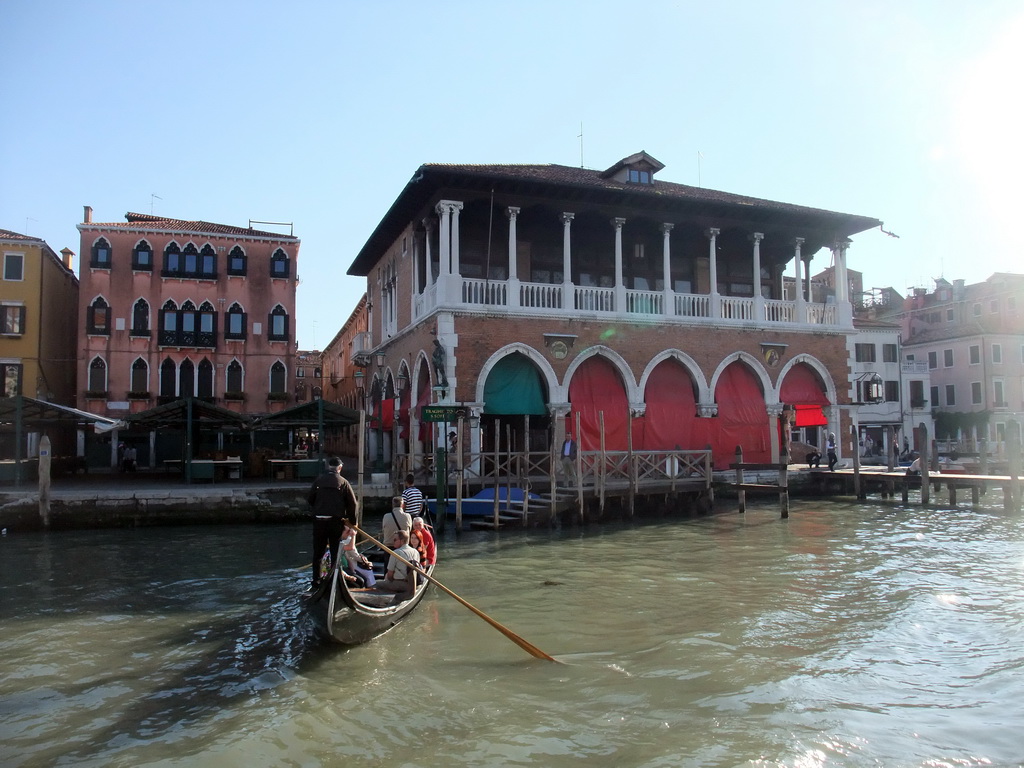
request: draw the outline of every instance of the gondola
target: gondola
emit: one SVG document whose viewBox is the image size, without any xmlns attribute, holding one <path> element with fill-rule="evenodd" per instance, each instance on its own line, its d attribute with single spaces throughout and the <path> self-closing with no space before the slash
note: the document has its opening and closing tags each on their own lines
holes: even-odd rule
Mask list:
<svg viewBox="0 0 1024 768">
<path fill-rule="evenodd" d="M 386 632 L 411 613 L 422 599 L 431 582 L 420 574 L 416 574 L 416 587 L 412 593 L 392 593 L 372 588 L 360 588 L 350 587 L 345 579 L 341 579 L 336 562 L 328 577 L 322 580 L 318 588 L 304 597 L 306 612 L 310 615 L 318 635 L 332 642 L 347 645 L 358 645 Z M 428 575 L 432 574 L 435 566 L 431 564 L 424 569 Z"/>
</svg>

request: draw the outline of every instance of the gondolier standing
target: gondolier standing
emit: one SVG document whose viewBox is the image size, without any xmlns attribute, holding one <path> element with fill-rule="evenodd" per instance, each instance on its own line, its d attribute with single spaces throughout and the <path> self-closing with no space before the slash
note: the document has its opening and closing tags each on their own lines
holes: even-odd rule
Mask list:
<svg viewBox="0 0 1024 768">
<path fill-rule="evenodd" d="M 345 518 L 354 519 L 357 505 L 355 494 L 349 482 L 341 476 L 342 462 L 339 457 L 331 457 L 327 463 L 327 469 L 314 481 L 307 498 L 314 516 L 313 527 L 313 569 L 311 591 L 317 587 L 320 579 L 320 564 L 326 549 L 330 547 L 332 566 L 336 561 Z"/>
</svg>

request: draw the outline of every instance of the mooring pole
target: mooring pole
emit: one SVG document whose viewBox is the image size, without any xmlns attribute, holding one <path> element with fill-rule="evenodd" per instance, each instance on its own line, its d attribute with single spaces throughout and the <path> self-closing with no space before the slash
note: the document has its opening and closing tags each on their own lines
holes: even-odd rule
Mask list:
<svg viewBox="0 0 1024 768">
<path fill-rule="evenodd" d="M 737 445 L 735 452 L 736 472 L 736 478 L 738 501 L 738 513 L 745 513 L 745 490 L 743 489 L 744 477 L 744 472 L 742 467 L 743 457 L 742 447 Z"/>
</svg>

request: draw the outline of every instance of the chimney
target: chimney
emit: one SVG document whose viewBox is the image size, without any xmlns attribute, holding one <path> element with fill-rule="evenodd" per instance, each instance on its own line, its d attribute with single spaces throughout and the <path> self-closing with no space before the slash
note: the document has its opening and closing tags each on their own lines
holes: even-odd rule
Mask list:
<svg viewBox="0 0 1024 768">
<path fill-rule="evenodd" d="M 73 259 L 75 252 L 66 247 L 61 250 L 62 260 L 65 267 L 69 270 L 73 271 Z"/>
<path fill-rule="evenodd" d="M 92 216 L 93 210 L 91 206 L 86 205 L 84 208 L 84 223 L 92 223 Z"/>
</svg>

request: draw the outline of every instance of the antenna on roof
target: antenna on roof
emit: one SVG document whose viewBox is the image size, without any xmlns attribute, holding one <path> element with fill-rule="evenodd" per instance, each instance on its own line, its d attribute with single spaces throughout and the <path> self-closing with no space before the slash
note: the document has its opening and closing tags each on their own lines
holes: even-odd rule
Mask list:
<svg viewBox="0 0 1024 768">
<path fill-rule="evenodd" d="M 580 167 L 583 168 L 584 166 L 584 152 L 583 135 L 584 137 L 583 128 L 583 123 L 581 120 L 581 125 L 580 132 L 577 138 L 579 138 L 580 142 Z"/>
<path fill-rule="evenodd" d="M 704 156 L 702 152 L 698 150 L 697 155 L 698 177 L 698 187 L 702 187 L 701 180 L 701 162 Z"/>
<path fill-rule="evenodd" d="M 153 215 L 154 211 L 154 200 L 157 199 L 163 200 L 161 199 L 163 198 L 156 195 L 151 193 L 151 215 Z"/>
<path fill-rule="evenodd" d="M 265 221 L 249 219 L 248 229 L 252 229 L 254 223 L 278 226 L 289 226 L 289 235 L 294 236 L 294 222 L 283 222 Z"/>
</svg>

